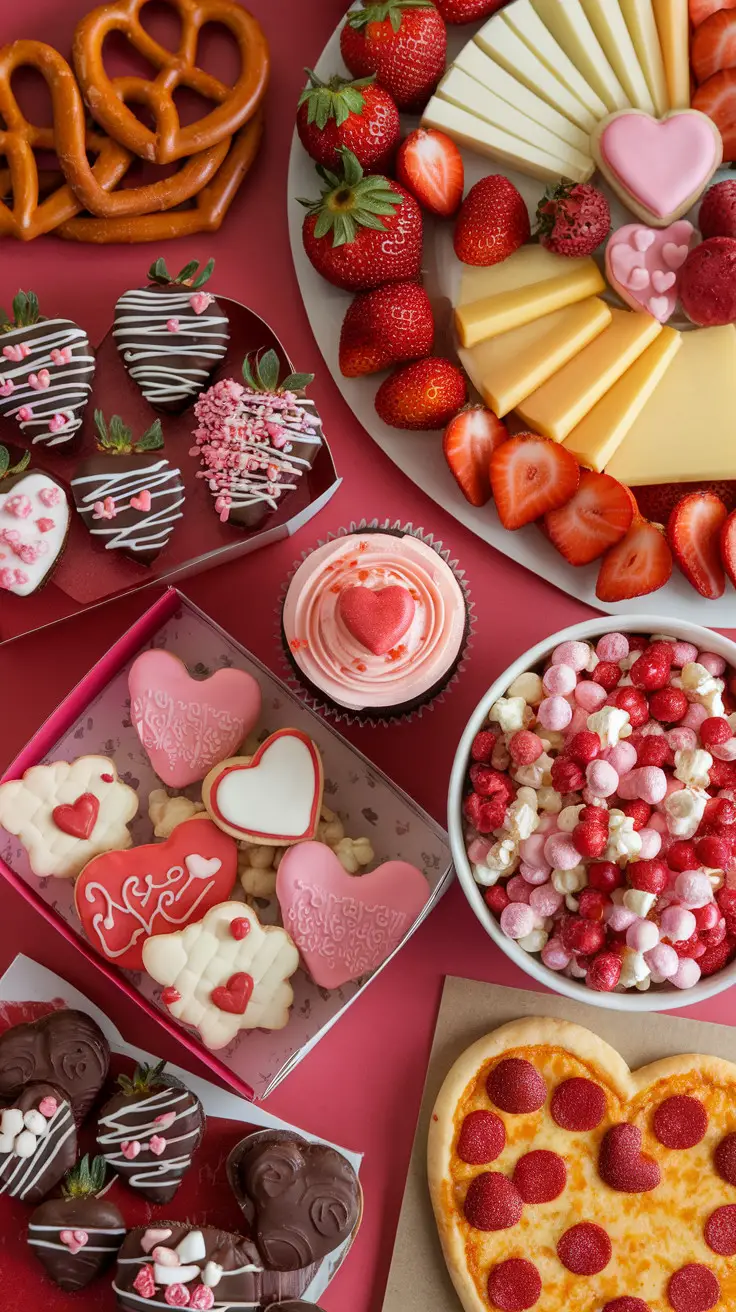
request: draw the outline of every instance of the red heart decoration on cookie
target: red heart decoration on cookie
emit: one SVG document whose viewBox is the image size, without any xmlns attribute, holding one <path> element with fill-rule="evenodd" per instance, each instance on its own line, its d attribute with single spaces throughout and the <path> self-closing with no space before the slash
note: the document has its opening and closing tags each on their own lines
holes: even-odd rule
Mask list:
<svg viewBox="0 0 736 1312">
<path fill-rule="evenodd" d="M 384 655 L 394 648 L 410 627 L 416 610 L 415 602 L 407 588 L 396 584 L 382 589 L 354 586 L 346 588 L 340 594 L 338 605 L 340 616 L 354 638 L 375 655 Z"/>
<path fill-rule="evenodd" d="M 217 987 L 212 990 L 211 999 L 214 1005 L 220 1010 L 235 1014 L 244 1014 L 253 991 L 254 983 L 252 976 L 244 972 L 239 972 L 230 977 L 226 985 Z"/>
<path fill-rule="evenodd" d="M 99 800 L 94 794 L 86 793 L 79 796 L 73 804 L 62 804 L 53 809 L 52 816 L 54 823 L 58 829 L 71 836 L 83 840 L 88 839 L 93 832 L 99 813 Z"/>
<path fill-rule="evenodd" d="M 641 1152 L 642 1138 L 641 1130 L 636 1125 L 624 1123 L 612 1126 L 603 1138 L 599 1154 L 599 1175 L 611 1188 L 624 1193 L 643 1193 L 651 1191 L 659 1185 L 661 1176 L 657 1161 Z"/>
<path fill-rule="evenodd" d="M 261 745 L 251 759 L 236 757 L 222 763 L 209 773 L 203 784 L 203 801 L 215 823 L 238 839 L 266 844 L 287 845 L 313 838 L 319 822 L 323 789 L 322 759 L 312 740 L 298 729 L 285 728 L 274 733 Z"/>
</svg>

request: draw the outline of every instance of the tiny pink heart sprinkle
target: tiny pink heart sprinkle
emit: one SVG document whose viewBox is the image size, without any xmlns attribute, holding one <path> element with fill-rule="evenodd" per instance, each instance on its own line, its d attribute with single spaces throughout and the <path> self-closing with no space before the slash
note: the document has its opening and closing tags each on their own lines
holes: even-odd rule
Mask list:
<svg viewBox="0 0 736 1312">
<path fill-rule="evenodd" d="M 42 385 L 37 374 L 31 373 L 28 377 L 28 383 L 31 388 L 35 390 L 41 390 Z"/>
<path fill-rule="evenodd" d="M 675 272 L 670 272 L 666 273 L 656 269 L 652 274 L 652 284 L 656 292 L 663 294 L 672 288 L 677 281 Z"/>
<path fill-rule="evenodd" d="M 665 296 L 651 298 L 648 303 L 648 307 L 652 315 L 656 318 L 660 319 L 668 315 L 669 311 L 669 303 Z"/>
<path fill-rule="evenodd" d="M 138 1156 L 141 1151 L 141 1145 L 139 1141 L 123 1141 L 121 1144 L 121 1151 L 126 1160 L 132 1161 Z"/>
<path fill-rule="evenodd" d="M 180 326 L 180 322 L 178 318 L 170 318 L 167 322 L 166 327 L 168 332 L 173 333 L 178 333 Z"/>
<path fill-rule="evenodd" d="M 197 315 L 201 314 L 209 305 L 213 303 L 214 298 L 208 293 L 198 291 L 191 296 L 189 302 L 191 307 Z"/>
<path fill-rule="evenodd" d="M 649 249 L 656 239 L 655 235 L 651 230 L 640 228 L 634 235 L 634 244 L 640 252 L 645 252 Z"/>
<path fill-rule="evenodd" d="M 56 1099 L 50 1096 L 46 1096 L 40 1101 L 38 1109 L 45 1118 L 50 1119 L 55 1115 L 58 1109 L 58 1103 Z"/>
<path fill-rule="evenodd" d="M 163 1129 L 169 1128 L 173 1124 L 176 1119 L 176 1112 L 168 1112 L 170 1113 L 165 1113 L 158 1116 L 154 1119 L 154 1124 L 159 1126 Z"/>
<path fill-rule="evenodd" d="M 157 1156 L 161 1156 L 165 1150 L 166 1146 L 166 1141 L 162 1136 L 154 1135 L 150 1140 L 148 1146 L 152 1153 Z"/>
<path fill-rule="evenodd" d="M 22 406 L 18 412 L 18 419 L 22 422 L 29 422 L 33 417 L 33 412 L 31 406 Z"/>
<path fill-rule="evenodd" d="M 9 397 L 15 391 L 15 385 L 12 379 L 8 379 L 3 381 L 2 385 L 0 385 L 0 395 L 4 397 Z"/>
<path fill-rule="evenodd" d="M 674 243 L 665 243 L 662 249 L 662 253 L 664 261 L 670 269 L 677 270 L 683 265 L 689 253 L 689 245 L 678 245 Z"/>
<path fill-rule="evenodd" d="M 136 496 L 132 497 L 129 504 L 132 509 L 147 513 L 151 508 L 152 500 L 150 490 L 144 489 L 141 493 Z"/>
<path fill-rule="evenodd" d="M 644 268 L 638 267 L 633 269 L 628 279 L 628 286 L 633 290 L 642 290 L 650 284 L 650 277 L 648 271 Z"/>
<path fill-rule="evenodd" d="M 85 1246 L 89 1240 L 89 1236 L 87 1232 L 82 1230 L 74 1230 L 74 1240 L 81 1246 Z"/>
<path fill-rule="evenodd" d="M 179 1256 L 174 1250 L 163 1247 L 157 1247 L 153 1249 L 152 1256 L 154 1261 L 162 1266 L 171 1267 L 177 1267 L 181 1265 Z"/>
<path fill-rule="evenodd" d="M 57 433 L 65 427 L 67 421 L 65 416 L 60 413 L 56 413 L 50 421 L 48 426 L 51 433 Z"/>
<path fill-rule="evenodd" d="M 37 520 L 36 524 L 40 532 L 45 533 L 51 531 L 54 527 L 54 523 L 53 519 L 43 517 Z"/>
</svg>

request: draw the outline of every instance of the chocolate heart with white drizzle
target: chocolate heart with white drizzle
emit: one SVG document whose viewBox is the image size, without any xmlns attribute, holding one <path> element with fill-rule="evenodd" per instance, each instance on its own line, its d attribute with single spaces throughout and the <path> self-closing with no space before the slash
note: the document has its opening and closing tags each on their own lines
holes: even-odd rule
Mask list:
<svg viewBox="0 0 736 1312">
<path fill-rule="evenodd" d="M 198 261 L 189 262 L 175 277 L 170 274 L 163 259 L 157 259 L 149 270 L 150 283 L 146 288 L 125 292 L 116 304 L 113 336 L 126 369 L 152 406 L 171 413 L 181 413 L 207 385 L 212 374 L 226 354 L 229 340 L 229 321 L 215 298 L 202 289 L 214 270 L 214 260 L 210 260 L 200 273 Z"/>
<path fill-rule="evenodd" d="M 111 1264 L 126 1234 L 125 1220 L 114 1203 L 98 1196 L 105 1186 L 106 1164 L 100 1156 L 91 1161 L 86 1155 L 64 1178 L 61 1197 L 45 1201 L 31 1215 L 28 1228 L 28 1244 L 50 1277 L 63 1290 L 74 1292 L 85 1287 Z"/>
<path fill-rule="evenodd" d="M 203 1136 L 205 1120 L 201 1102 L 184 1085 L 163 1073 L 165 1062 L 153 1067 L 138 1065 L 132 1078 L 122 1074 L 118 1080 L 119 1092 L 101 1108 L 98 1124 L 97 1145 L 109 1166 L 133 1188 L 155 1203 L 164 1203 L 172 1199 Z"/>
<path fill-rule="evenodd" d="M 66 319 L 50 319 L 40 315 L 38 298 L 35 293 L 19 291 L 13 301 L 13 318 L 1 311 L 0 328 L 0 416 L 16 420 L 23 434 L 34 443 L 69 450 L 82 424 L 83 414 L 89 400 L 95 368 L 95 359 L 86 333 L 73 321 Z"/>
</svg>

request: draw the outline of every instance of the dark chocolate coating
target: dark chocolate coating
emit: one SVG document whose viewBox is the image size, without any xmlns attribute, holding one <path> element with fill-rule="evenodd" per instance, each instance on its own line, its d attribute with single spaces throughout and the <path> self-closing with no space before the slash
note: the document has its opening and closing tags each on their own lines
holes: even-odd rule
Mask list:
<svg viewBox="0 0 736 1312">
<path fill-rule="evenodd" d="M 362 1195 L 358 1178 L 348 1161 L 334 1149 L 321 1144 L 312 1144 L 296 1135 L 276 1131 L 256 1133 L 243 1139 L 230 1154 L 227 1165 L 228 1177 L 264 1263 L 275 1270 L 288 1271 L 318 1263 L 351 1236 L 360 1219 Z"/>
<path fill-rule="evenodd" d="M 95 541 L 108 551 L 118 551 L 141 564 L 149 567 L 167 545 L 182 516 L 185 490 L 179 469 L 174 466 L 159 451 L 151 454 L 115 455 L 104 453 L 83 460 L 76 471 L 71 483 L 76 508 Z M 112 519 L 96 515 L 95 506 L 111 497 L 116 511 Z M 131 500 L 146 492 L 151 495 L 151 506 L 146 510 L 130 506 Z"/>
<path fill-rule="evenodd" d="M 292 1300 L 281 1303 L 272 1306 L 269 1312 L 323 1312 L 320 1308 L 313 1304 L 300 1300 Z"/>
<path fill-rule="evenodd" d="M 90 1196 L 52 1199 L 44 1203 L 30 1216 L 28 1243 L 50 1277 L 62 1290 L 74 1292 L 83 1288 L 110 1266 L 125 1236 L 126 1230 L 124 1218 L 118 1208 L 106 1199 Z M 84 1231 L 88 1236 L 86 1244 L 73 1253 L 69 1245 L 61 1242 L 60 1235 L 62 1231 Z"/>
<path fill-rule="evenodd" d="M 35 1136 L 36 1146 L 32 1155 L 20 1157 L 16 1152 L 0 1152 L 0 1192 L 30 1204 L 40 1202 L 66 1174 L 75 1163 L 77 1152 L 77 1136 L 70 1102 L 59 1087 L 43 1082 L 28 1084 L 12 1101 L 10 1106 L 24 1113 L 37 1109 L 44 1098 L 54 1098 L 58 1108 L 52 1117 L 44 1117 L 45 1133 Z"/>
<path fill-rule="evenodd" d="M 151 284 L 145 288 L 125 293 L 116 304 L 113 334 L 124 365 L 151 405 L 165 412 L 177 414 L 183 412 L 209 383 L 211 375 L 225 356 L 229 340 L 229 322 L 223 307 L 215 300 L 198 316 L 189 302 L 194 290 L 188 286 Z M 166 324 L 178 320 L 178 331 L 169 331 Z M 182 351 L 175 349 L 181 343 Z"/>
<path fill-rule="evenodd" d="M 0 398 L 0 415 L 18 423 L 18 430 L 28 444 L 48 446 L 65 454 L 77 445 L 84 411 L 90 398 L 95 365 L 94 355 L 85 332 L 71 320 L 41 318 L 33 325 L 14 329 L 0 336 L 0 349 L 24 345 L 30 347 L 30 353 L 20 361 L 12 361 L 0 355 L 0 380 L 11 382 L 15 385 L 10 396 Z M 34 389 L 28 382 L 30 375 L 39 375 L 45 369 L 49 374 L 48 387 Z M 63 431 L 52 434 L 48 423 L 58 413 L 64 414 L 67 422 Z M 51 350 L 71 350 L 71 360 L 56 364 L 51 356 Z M 17 411 L 24 406 L 32 408 L 32 418 L 21 423 L 17 419 Z"/>
<path fill-rule="evenodd" d="M 155 1203 L 162 1204 L 172 1199 L 203 1137 L 205 1118 L 201 1104 L 195 1095 L 181 1084 L 172 1082 L 155 1086 L 148 1092 L 129 1096 L 121 1092 L 108 1101 L 100 1111 L 97 1135 L 97 1151 L 104 1155 L 110 1167 L 138 1192 Z M 119 1146 L 126 1141 L 139 1141 L 142 1149 L 133 1160 L 126 1159 Z M 153 1136 L 166 1141 L 166 1146 L 160 1154 L 155 1154 L 148 1146 Z M 176 1116 L 170 1126 L 155 1123 L 157 1116 Z"/>
<path fill-rule="evenodd" d="M 36 1021 L 15 1026 L 0 1035 L 0 1097 L 9 1100 L 15 1097 L 30 1080 L 47 1081 L 59 1086 L 70 1098 L 77 1124 L 81 1123 L 105 1080 L 109 1068 L 110 1050 L 106 1039 L 96 1022 L 84 1013 L 74 1009 L 62 1008 Z"/>
</svg>

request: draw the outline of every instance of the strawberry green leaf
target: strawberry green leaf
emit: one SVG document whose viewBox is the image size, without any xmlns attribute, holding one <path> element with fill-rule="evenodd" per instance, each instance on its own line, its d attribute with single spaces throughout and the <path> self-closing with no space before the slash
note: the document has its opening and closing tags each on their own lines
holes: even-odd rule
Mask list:
<svg viewBox="0 0 736 1312">
<path fill-rule="evenodd" d="M 190 283 L 193 290 L 199 289 L 208 282 L 214 270 L 215 264 L 215 258 L 210 258 L 204 267 L 194 280 Z"/>
<path fill-rule="evenodd" d="M 159 257 L 151 266 L 148 273 L 149 280 L 157 283 L 161 285 L 166 285 L 171 284 L 173 280 L 166 263 L 165 259 Z"/>
<path fill-rule="evenodd" d="M 13 300 L 13 315 L 15 328 L 31 326 L 37 323 L 39 318 L 39 303 L 36 295 L 33 291 L 26 292 L 19 290 Z"/>
<path fill-rule="evenodd" d="M 187 283 L 194 275 L 199 268 L 199 262 L 195 260 L 189 262 L 184 266 L 175 279 L 175 284 L 180 285 Z"/>
<path fill-rule="evenodd" d="M 260 390 L 271 392 L 275 391 L 278 385 L 280 366 L 279 358 L 274 350 L 268 350 L 257 362 L 257 373 L 261 386 Z"/>
<path fill-rule="evenodd" d="M 305 68 L 310 82 L 300 96 L 299 106 L 307 104 L 307 123 L 315 125 L 321 132 L 332 117 L 339 128 L 351 114 L 361 114 L 365 103 L 362 89 L 374 82 L 374 76 L 357 80 L 350 80 L 336 75 L 331 78 L 328 84 L 323 83 L 311 69 Z"/>
<path fill-rule="evenodd" d="M 347 22 L 354 28 L 359 30 L 370 23 L 381 22 L 389 19 L 394 34 L 399 31 L 404 12 L 409 10 L 434 8 L 433 0 L 382 0 L 382 2 L 366 4 L 362 9 L 349 12 Z"/>
<path fill-rule="evenodd" d="M 62 1187 L 63 1196 L 68 1199 L 98 1196 L 104 1187 L 107 1173 L 107 1164 L 103 1156 L 98 1156 L 91 1160 L 86 1154 L 66 1175 Z"/>
<path fill-rule="evenodd" d="M 279 391 L 302 392 L 313 382 L 315 375 L 311 373 L 295 373 L 287 376 L 280 385 Z"/>
<path fill-rule="evenodd" d="M 249 388 L 254 391 L 258 391 L 258 386 L 251 364 L 251 356 L 246 356 L 243 362 L 242 370 L 244 379 Z"/>
<path fill-rule="evenodd" d="M 0 479 L 4 478 L 8 472 L 10 465 L 10 455 L 8 449 L 4 446 L 0 445 Z"/>
<path fill-rule="evenodd" d="M 157 419 L 134 445 L 132 450 L 136 453 L 139 453 L 161 449 L 164 445 L 164 439 L 161 419 Z"/>
<path fill-rule="evenodd" d="M 319 200 L 307 204 L 309 216 L 316 219 L 313 236 L 318 239 L 333 233 L 333 248 L 348 244 L 354 241 L 361 226 L 380 231 L 386 227 L 381 218 L 394 216 L 396 207 L 403 203 L 404 198 L 393 186 L 389 179 L 381 175 L 364 176 L 362 168 L 354 154 L 345 148 L 340 148 L 344 172 L 341 178 L 320 167 L 317 171 L 327 184 Z"/>
</svg>

